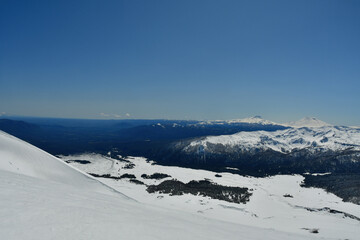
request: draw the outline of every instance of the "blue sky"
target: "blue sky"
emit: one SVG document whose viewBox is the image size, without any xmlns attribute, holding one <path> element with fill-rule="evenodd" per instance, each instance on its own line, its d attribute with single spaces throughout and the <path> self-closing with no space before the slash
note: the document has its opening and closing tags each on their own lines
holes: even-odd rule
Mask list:
<svg viewBox="0 0 360 240">
<path fill-rule="evenodd" d="M 193 119 L 229 119 L 260 115 L 270 120 L 282 122 L 299 119 L 305 116 L 314 116 L 334 124 L 360 125 L 360 1 L 195 1 L 108 1 L 19 1 L 1 0 L 0 8 L 0 113 L 12 115 L 75 118 L 115 118 L 119 117 L 144 118 Z"/>
</svg>

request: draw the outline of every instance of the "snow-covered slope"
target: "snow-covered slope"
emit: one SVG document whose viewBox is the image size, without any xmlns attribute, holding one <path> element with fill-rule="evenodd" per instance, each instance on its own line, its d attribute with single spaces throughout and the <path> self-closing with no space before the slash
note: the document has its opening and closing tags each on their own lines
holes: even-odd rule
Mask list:
<svg viewBox="0 0 360 240">
<path fill-rule="evenodd" d="M 337 127 L 323 126 L 325 127 L 311 128 L 293 128 L 271 132 L 263 131 L 245 132 L 241 132 L 231 135 L 213 136 L 205 137 L 207 138 L 192 141 L 183 151 L 188 151 L 190 148 L 203 146 L 204 150 L 210 150 L 210 144 L 217 144 L 225 146 L 235 148 L 236 151 L 241 150 L 246 151 L 271 149 L 280 152 L 288 152 L 297 149 L 311 148 L 314 150 L 331 150 L 336 151 L 351 148 L 355 150 L 360 150 L 360 129 L 357 129 L 345 127 Z M 231 151 L 230 148 L 227 150 Z"/>
<path fill-rule="evenodd" d="M 41 239 L 196 239 L 265 239 L 304 239 L 304 235 L 288 233 L 207 218 L 178 210 L 171 210 L 137 202 L 132 200 L 76 170 L 61 162 L 56 158 L 20 140 L 0 132 L 0 233 L 1 239 Z M 305 238 L 312 239 L 308 234 Z"/>
<path fill-rule="evenodd" d="M 0 155 L 1 159 L 0 164 L 0 170 L 28 176 L 48 181 L 71 185 L 73 187 L 84 189 L 85 188 L 104 193 L 109 193 L 113 194 L 114 190 L 101 184 L 92 177 L 86 174 L 79 172 L 79 170 L 71 167 L 55 157 L 43 151 L 4 132 L 0 131 Z"/>
<path fill-rule="evenodd" d="M 318 127 L 331 126 L 331 125 L 314 117 L 307 117 L 300 119 L 301 120 L 291 122 L 284 124 L 284 126 L 288 126 L 297 128 L 308 127 Z"/>
</svg>

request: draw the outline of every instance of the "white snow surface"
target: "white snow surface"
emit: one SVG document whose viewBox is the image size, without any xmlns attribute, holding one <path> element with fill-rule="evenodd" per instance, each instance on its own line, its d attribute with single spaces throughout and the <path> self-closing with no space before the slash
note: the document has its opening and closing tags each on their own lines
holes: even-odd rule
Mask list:
<svg viewBox="0 0 360 240">
<path fill-rule="evenodd" d="M 354 148 L 356 150 L 360 150 L 360 129 L 345 127 L 338 127 L 326 126 L 322 127 L 302 128 L 291 128 L 272 132 L 266 131 L 241 132 L 231 135 L 211 136 L 198 140 L 193 141 L 183 149 L 187 152 L 191 147 L 198 146 L 203 146 L 205 150 L 209 149 L 207 144 L 220 144 L 225 146 L 234 147 L 246 151 L 250 151 L 253 149 L 271 149 L 280 152 L 288 152 L 294 149 L 299 149 L 310 148 L 314 151 L 319 150 L 342 150 L 350 148 Z"/>
<path fill-rule="evenodd" d="M 55 182 L 69 185 L 74 188 L 89 189 L 93 191 L 110 194 L 114 194 L 114 190 L 100 183 L 91 176 L 84 173 L 77 169 L 70 166 L 59 159 L 33 146 L 10 135 L 0 131 L 0 170 L 27 176 L 42 179 L 40 180 Z"/>
<path fill-rule="evenodd" d="M 316 188 L 304 188 L 300 186 L 304 178 L 299 175 L 282 175 L 265 178 L 246 177 L 230 173 L 218 173 L 222 177 L 216 177 L 214 172 L 208 171 L 158 165 L 154 162 L 140 157 L 126 157 L 134 165 L 132 169 L 125 167 L 130 163 L 95 154 L 81 154 L 83 155 L 59 156 L 65 161 L 70 161 L 72 165 L 85 171 L 101 175 L 106 174 L 117 177 L 126 173 L 135 175 L 137 179 L 148 185 L 158 184 L 165 180 L 176 179 L 185 183 L 194 180 L 201 180 L 208 179 L 215 183 L 226 186 L 245 187 L 251 189 L 252 195 L 249 202 L 242 204 L 231 203 L 206 197 L 187 194 L 179 196 L 170 196 L 166 194 L 154 193 L 147 193 L 145 185 L 139 185 L 132 183 L 127 179 L 118 180 L 103 178 L 98 179 L 142 203 L 183 212 L 208 218 L 217 221 L 257 227 L 262 239 L 269 239 L 278 232 L 286 232 L 290 234 L 300 234 L 302 239 L 320 238 L 325 239 L 358 239 L 360 232 L 360 221 L 346 217 L 342 214 L 334 214 L 324 211 L 310 211 L 305 208 L 320 209 L 326 207 L 360 217 L 360 205 L 344 202 L 339 197 Z M 164 173 L 171 176 L 161 180 L 147 179 L 141 178 L 142 174 L 150 175 L 154 173 Z M 90 164 L 82 164 L 70 160 L 89 160 Z M 264 234 L 260 228 L 273 230 L 269 236 Z M 251 239 L 250 235 L 244 238 L 239 235 L 232 235 L 236 239 Z M 315 234 L 308 232 L 312 229 L 318 229 L 319 233 Z M 293 197 L 284 197 L 287 193 Z"/>
<path fill-rule="evenodd" d="M 56 158 L 35 147 L 0 131 L 0 233 L 1 239 L 34 239 L 38 240 L 47 239 L 265 239 L 317 239 L 319 235 L 311 234 L 304 230 L 290 231 L 275 230 L 268 224 L 258 227 L 253 227 L 251 217 L 246 225 L 239 221 L 230 221 L 220 216 L 226 216 L 228 208 L 218 204 L 220 211 L 214 212 L 217 217 L 210 217 L 191 213 L 180 208 L 185 204 L 172 208 L 165 208 L 173 203 L 170 199 L 169 204 L 159 207 L 139 201 L 135 201 L 118 192 L 89 176 L 61 162 Z M 346 228 L 341 228 L 344 238 L 354 239 L 359 229 L 359 223 L 353 220 L 344 219 L 340 216 L 334 216 L 329 227 L 334 227 L 334 232 L 340 228 L 334 223 L 343 221 L 347 223 Z M 127 184 L 122 187 L 112 183 L 111 186 L 124 193 L 134 193 L 133 197 L 144 194 L 143 189 L 139 192 L 141 186 Z M 98 157 L 97 171 L 112 169 L 116 172 L 118 169 L 114 168 L 117 164 L 111 159 Z M 261 196 L 251 203 L 257 205 L 258 213 L 271 218 L 276 211 L 263 205 Z M 320 221 L 300 225 L 309 228 L 325 225 Z M 174 167 L 172 175 L 182 176 L 186 173 Z M 242 177 L 232 179 L 233 184 L 242 184 Z M 288 206 L 286 202 L 279 202 L 279 206 Z M 242 210 L 243 206 L 239 205 L 239 213 L 243 215 Z M 185 198 L 174 198 L 181 203 Z M 279 228 L 286 228 L 287 222 Z M 206 172 L 199 172 L 198 177 Z M 263 194 L 270 190 L 263 189 Z M 262 209 L 269 209 L 265 213 Z"/>
</svg>

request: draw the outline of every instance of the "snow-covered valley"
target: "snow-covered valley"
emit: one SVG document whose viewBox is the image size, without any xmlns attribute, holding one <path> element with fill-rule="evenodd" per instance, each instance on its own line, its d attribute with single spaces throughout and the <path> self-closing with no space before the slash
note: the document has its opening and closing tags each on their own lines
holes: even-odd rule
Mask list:
<svg viewBox="0 0 360 240">
<path fill-rule="evenodd" d="M 98 179 L 117 190 L 142 203 L 161 207 L 205 217 L 210 219 L 251 226 L 302 235 L 306 238 L 315 236 L 327 239 L 356 239 L 360 232 L 360 206 L 350 203 L 346 203 L 336 196 L 316 188 L 304 188 L 300 186 L 303 177 L 299 175 L 281 175 L 265 178 L 247 177 L 229 173 L 217 173 L 209 171 L 176 167 L 160 166 L 144 158 L 134 157 L 125 158 L 124 161 L 96 154 L 81 154 L 83 155 L 60 156 L 62 160 L 67 161 L 72 165 L 86 172 L 102 175 L 108 174 L 115 178 L 126 174 L 135 176 L 137 181 L 142 181 L 145 185 L 135 183 L 129 178 L 114 179 L 98 177 Z M 245 204 L 237 204 L 201 196 L 186 194 L 179 196 L 172 196 L 160 193 L 147 193 L 146 188 L 150 185 L 156 185 L 168 179 L 176 179 L 185 183 L 194 180 L 202 180 L 206 179 L 223 186 L 246 187 L 250 189 L 252 194 L 250 201 Z M 142 177 L 143 174 L 150 175 L 155 173 L 167 174 L 171 176 L 163 179 L 150 179 Z"/>
</svg>

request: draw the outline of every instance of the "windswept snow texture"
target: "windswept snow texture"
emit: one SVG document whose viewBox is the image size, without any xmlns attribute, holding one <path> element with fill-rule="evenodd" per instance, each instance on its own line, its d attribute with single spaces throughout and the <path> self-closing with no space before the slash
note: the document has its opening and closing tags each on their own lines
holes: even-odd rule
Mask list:
<svg viewBox="0 0 360 240">
<path fill-rule="evenodd" d="M 0 132 L 0 233 L 1 239 L 21 240 L 26 239 L 87 239 L 211 239 L 304 239 L 304 235 L 308 240 L 314 237 L 309 233 L 302 235 L 283 232 L 262 228 L 247 226 L 237 223 L 208 218 L 178 210 L 161 208 L 134 201 L 117 192 L 88 176 L 62 163 L 56 158 L 20 140 Z"/>
<path fill-rule="evenodd" d="M 319 150 L 323 151 L 326 150 L 338 151 L 347 149 L 360 150 L 360 129 L 357 129 L 345 127 L 330 127 L 309 128 L 292 128 L 284 130 L 280 130 L 273 132 L 262 131 L 248 132 L 240 132 L 232 135 L 210 136 L 203 139 L 192 141 L 189 146 L 185 147 L 183 151 L 187 151 L 191 147 L 202 146 L 206 151 L 211 152 L 209 144 L 218 144 L 230 147 L 227 151 L 238 151 L 239 149 L 244 151 L 261 150 L 271 149 L 275 151 L 285 153 L 290 152 L 295 149 L 304 149 L 308 148 L 314 151 Z"/>
</svg>

